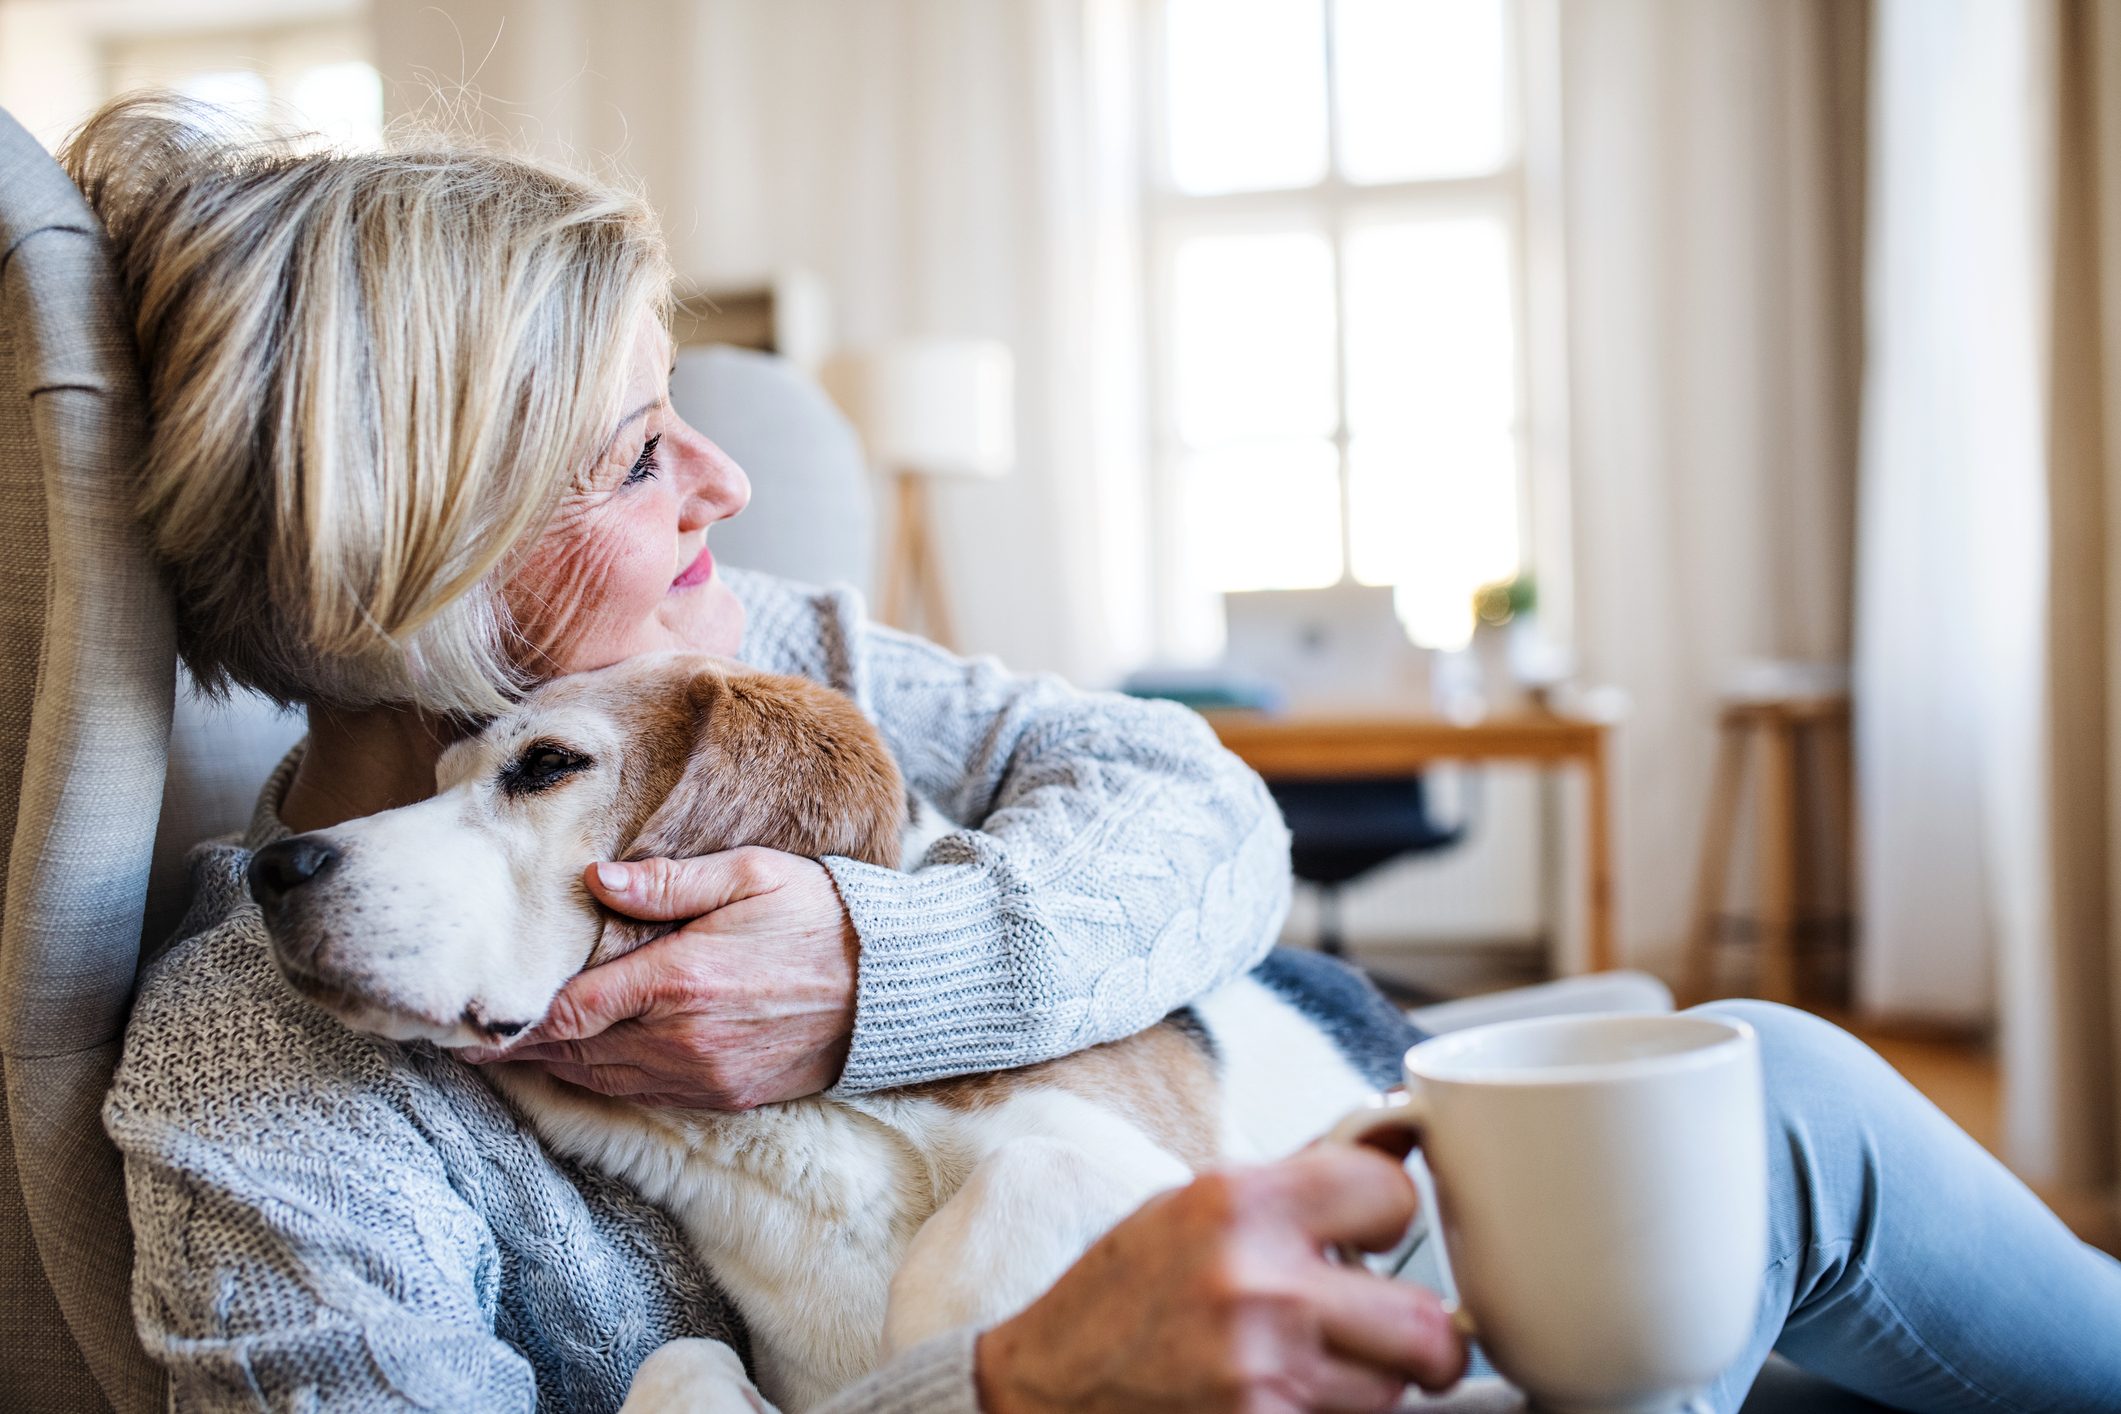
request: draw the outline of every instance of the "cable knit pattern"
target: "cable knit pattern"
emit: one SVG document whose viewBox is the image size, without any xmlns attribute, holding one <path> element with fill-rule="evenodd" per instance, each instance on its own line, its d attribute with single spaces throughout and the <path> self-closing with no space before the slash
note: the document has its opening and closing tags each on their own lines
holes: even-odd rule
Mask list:
<svg viewBox="0 0 2121 1414">
<path fill-rule="evenodd" d="M 195 851 L 192 905 L 178 943 L 146 972 L 104 1120 L 124 1156 L 136 1251 L 134 1310 L 148 1351 L 170 1368 L 180 1409 L 613 1410 L 640 1361 L 664 1339 L 710 1334 L 745 1349 L 737 1319 L 666 1217 L 614 1182 L 556 1161 L 474 1071 L 428 1046 L 400 1046 L 350 1032 L 281 985 L 243 878 L 252 850 L 286 834 L 276 814 L 294 757 L 265 789 L 249 836 Z M 966 828 L 944 837 L 914 875 L 828 859 L 862 940 L 857 1029 L 842 1089 L 859 1091 L 1043 1059 L 1136 1030 L 1257 960 L 1277 932 L 1288 897 L 1286 834 L 1265 790 L 1190 713 L 1005 673 L 865 622 L 857 596 L 729 573 L 752 616 L 743 656 L 761 668 L 802 674 L 849 692 L 879 723 L 914 785 Z M 908 1353 L 826 1406 L 836 1414 L 974 1414 L 971 1335 L 960 1333 Z"/>
</svg>

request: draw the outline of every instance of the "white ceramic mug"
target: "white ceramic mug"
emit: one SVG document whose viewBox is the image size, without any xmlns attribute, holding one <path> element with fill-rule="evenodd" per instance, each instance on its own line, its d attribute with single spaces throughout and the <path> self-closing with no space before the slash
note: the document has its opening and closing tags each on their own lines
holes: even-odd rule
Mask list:
<svg viewBox="0 0 2121 1414">
<path fill-rule="evenodd" d="M 1407 1087 L 1342 1120 L 1332 1137 L 1356 1142 L 1387 1128 L 1412 1131 L 1434 1176 L 1445 1248 L 1469 1327 L 1496 1366 L 1543 1410 L 1638 1414 L 1679 1409 L 1740 1355 L 1755 1325 L 1767 1257 L 1766 1148 L 1757 1038 L 1744 1023 L 1691 1015 L 1557 1016 L 1496 1024 L 1436 1037 L 1409 1050 L 1403 1063 Z"/>
</svg>

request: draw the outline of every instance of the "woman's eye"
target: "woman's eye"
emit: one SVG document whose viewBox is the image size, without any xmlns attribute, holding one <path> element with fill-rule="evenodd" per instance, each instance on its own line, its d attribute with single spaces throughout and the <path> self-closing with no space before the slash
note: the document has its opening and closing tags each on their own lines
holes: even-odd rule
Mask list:
<svg viewBox="0 0 2121 1414">
<path fill-rule="evenodd" d="M 655 455 L 661 439 L 661 433 L 648 438 L 626 477 L 624 484 L 629 486 L 654 478 L 660 466 Z"/>
</svg>

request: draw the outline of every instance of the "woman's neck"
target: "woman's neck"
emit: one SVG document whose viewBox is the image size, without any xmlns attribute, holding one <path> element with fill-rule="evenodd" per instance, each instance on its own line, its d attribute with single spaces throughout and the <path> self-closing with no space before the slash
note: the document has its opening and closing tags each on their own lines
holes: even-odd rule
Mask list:
<svg viewBox="0 0 2121 1414">
<path fill-rule="evenodd" d="M 373 708 L 347 712 L 312 706 L 308 713 L 309 735 L 304 755 L 280 805 L 281 820 L 295 834 L 322 829 L 359 817 L 426 799 L 434 794 L 435 764 L 441 753 L 459 734 L 445 723 L 410 708 Z"/>
</svg>

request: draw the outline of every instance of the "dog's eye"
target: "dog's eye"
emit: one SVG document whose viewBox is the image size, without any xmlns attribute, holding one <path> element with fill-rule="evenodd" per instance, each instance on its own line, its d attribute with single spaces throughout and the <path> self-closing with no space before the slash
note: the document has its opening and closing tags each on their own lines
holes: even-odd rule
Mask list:
<svg viewBox="0 0 2121 1414">
<path fill-rule="evenodd" d="M 502 788 L 512 796 L 538 792 L 587 769 L 594 764 L 591 758 L 552 742 L 537 742 L 526 748 L 503 769 L 499 778 Z"/>
</svg>

